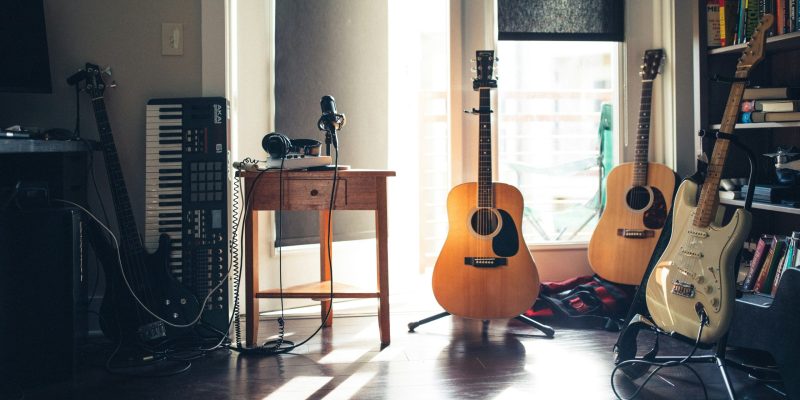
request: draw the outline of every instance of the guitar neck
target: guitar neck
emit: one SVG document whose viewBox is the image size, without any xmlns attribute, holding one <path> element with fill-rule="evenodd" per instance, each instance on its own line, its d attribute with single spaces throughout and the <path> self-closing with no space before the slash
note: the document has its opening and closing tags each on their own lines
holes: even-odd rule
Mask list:
<svg viewBox="0 0 800 400">
<path fill-rule="evenodd" d="M 492 173 L 492 156 L 491 133 L 491 117 L 490 90 L 487 88 L 480 88 L 479 93 L 480 99 L 478 113 L 479 111 L 479 153 L 478 158 L 479 162 L 478 181 L 478 207 L 493 207 L 494 201 L 493 196 Z"/>
<path fill-rule="evenodd" d="M 729 140 L 716 140 L 714 146 L 713 153 L 710 160 L 698 203 L 698 207 L 693 220 L 693 225 L 699 227 L 707 227 L 715 217 L 719 199 L 719 185 L 729 148 Z M 722 120 L 720 132 L 729 134 L 733 133 L 739 110 L 742 96 L 745 88 L 745 81 L 733 82 Z M 743 79 L 747 78 L 749 71 L 737 71 L 736 78 Z"/>
<path fill-rule="evenodd" d="M 635 144 L 634 164 L 633 173 L 633 186 L 646 186 L 647 182 L 649 153 L 649 144 L 653 80 L 643 80 L 637 133 Z"/>
<path fill-rule="evenodd" d="M 129 254 L 135 254 L 143 251 L 143 246 L 137 230 L 127 190 L 107 114 L 103 97 L 92 98 L 92 103 L 97 124 L 107 172 L 109 179 L 113 201 L 115 208 L 121 239 L 121 246 L 126 249 Z"/>
</svg>

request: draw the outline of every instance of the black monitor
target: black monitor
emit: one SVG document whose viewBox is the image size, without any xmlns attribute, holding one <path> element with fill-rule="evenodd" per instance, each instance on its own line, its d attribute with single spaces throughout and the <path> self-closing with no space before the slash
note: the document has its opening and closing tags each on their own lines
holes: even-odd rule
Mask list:
<svg viewBox="0 0 800 400">
<path fill-rule="evenodd" d="M 0 0 L 0 92 L 19 93 L 51 93 L 52 89 L 44 13 L 43 0 Z"/>
</svg>

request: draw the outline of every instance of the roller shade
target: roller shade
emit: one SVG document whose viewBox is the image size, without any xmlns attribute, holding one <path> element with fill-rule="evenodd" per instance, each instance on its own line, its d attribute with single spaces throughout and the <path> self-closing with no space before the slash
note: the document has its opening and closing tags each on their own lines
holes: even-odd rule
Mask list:
<svg viewBox="0 0 800 400">
<path fill-rule="evenodd" d="M 499 40 L 535 40 L 594 41 L 624 41 L 624 0 L 498 0 L 498 20 Z"/>
</svg>

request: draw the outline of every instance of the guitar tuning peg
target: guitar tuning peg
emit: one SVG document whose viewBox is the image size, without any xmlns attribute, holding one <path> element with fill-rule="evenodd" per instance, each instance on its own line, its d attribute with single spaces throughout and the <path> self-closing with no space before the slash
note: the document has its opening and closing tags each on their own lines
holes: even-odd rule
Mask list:
<svg viewBox="0 0 800 400">
<path fill-rule="evenodd" d="M 477 68 L 475 67 L 471 67 L 471 71 L 474 72 L 478 71 L 477 70 Z"/>
<path fill-rule="evenodd" d="M 500 61 L 499 57 L 495 57 L 494 60 L 495 62 L 499 62 Z"/>
<path fill-rule="evenodd" d="M 476 63 L 477 60 L 475 58 L 471 58 L 470 61 L 472 63 Z"/>
<path fill-rule="evenodd" d="M 112 88 L 116 88 L 117 86 L 116 82 L 114 81 L 111 82 L 111 83 L 107 85 L 108 87 Z"/>
<path fill-rule="evenodd" d="M 112 74 L 112 70 L 110 66 L 105 66 L 107 67 L 103 68 L 101 72 L 106 75 L 109 76 L 113 75 Z"/>
</svg>

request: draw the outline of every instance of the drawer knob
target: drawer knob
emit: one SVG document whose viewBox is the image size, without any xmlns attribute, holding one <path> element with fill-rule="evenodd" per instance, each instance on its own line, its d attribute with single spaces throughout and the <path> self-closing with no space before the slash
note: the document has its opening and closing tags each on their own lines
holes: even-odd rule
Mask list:
<svg viewBox="0 0 800 400">
<path fill-rule="evenodd" d="M 312 197 L 313 196 L 317 196 L 319 192 L 318 191 L 317 189 L 312 189 L 310 193 Z"/>
</svg>

